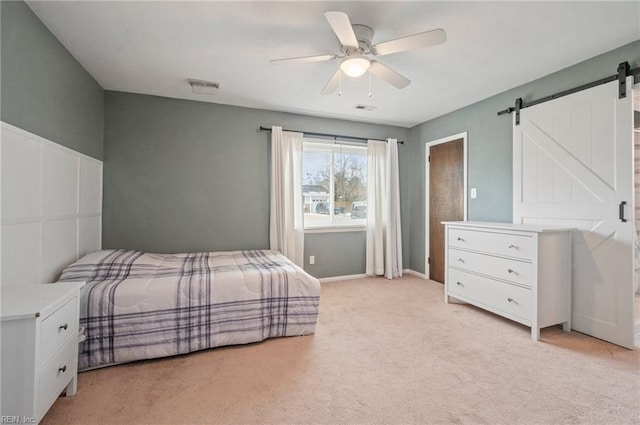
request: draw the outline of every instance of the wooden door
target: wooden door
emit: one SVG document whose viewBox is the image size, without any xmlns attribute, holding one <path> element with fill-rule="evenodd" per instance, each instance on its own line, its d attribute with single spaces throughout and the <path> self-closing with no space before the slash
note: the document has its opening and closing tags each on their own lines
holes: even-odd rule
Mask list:
<svg viewBox="0 0 640 425">
<path fill-rule="evenodd" d="M 514 222 L 523 223 L 569 226 L 578 229 L 573 232 L 572 329 L 630 348 L 634 347 L 633 232 L 633 158 L 631 81 L 627 81 L 627 98 L 619 99 L 617 81 L 602 85 L 522 110 L 519 124 L 513 126 Z"/>
<path fill-rule="evenodd" d="M 457 139 L 452 141 L 431 146 L 429 154 L 429 278 L 440 283 L 444 283 L 445 270 L 444 265 L 445 244 L 444 239 L 444 226 L 441 221 L 459 221 L 464 220 L 464 144 L 463 139 Z"/>
</svg>

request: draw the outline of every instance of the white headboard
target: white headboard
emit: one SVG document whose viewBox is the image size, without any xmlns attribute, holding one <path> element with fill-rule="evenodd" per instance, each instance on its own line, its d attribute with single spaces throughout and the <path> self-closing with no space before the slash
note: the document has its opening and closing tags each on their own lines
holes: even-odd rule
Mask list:
<svg viewBox="0 0 640 425">
<path fill-rule="evenodd" d="M 50 282 L 54 282 L 65 267 L 87 253 L 101 248 L 102 197 L 102 162 L 90 157 L 8 124 L 2 122 L 0 144 L 0 237 L 1 241 L 0 256 L 0 286 L 10 286 Z"/>
</svg>

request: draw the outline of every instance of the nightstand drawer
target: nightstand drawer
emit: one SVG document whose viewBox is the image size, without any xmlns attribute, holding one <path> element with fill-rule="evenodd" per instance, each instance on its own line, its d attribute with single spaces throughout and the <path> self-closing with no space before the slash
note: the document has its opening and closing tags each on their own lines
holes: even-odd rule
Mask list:
<svg viewBox="0 0 640 425">
<path fill-rule="evenodd" d="M 532 267 L 531 263 L 527 262 L 476 253 L 451 248 L 448 252 L 450 266 L 472 272 L 486 275 L 492 277 L 509 281 L 531 287 Z"/>
<path fill-rule="evenodd" d="M 41 364 L 47 361 L 51 356 L 55 352 L 72 336 L 76 337 L 78 333 L 78 312 L 77 297 L 73 297 L 61 307 L 41 322 L 41 336 L 40 359 Z M 77 342 L 77 338 L 73 339 Z"/>
<path fill-rule="evenodd" d="M 531 320 L 531 290 L 502 282 L 498 282 L 487 278 L 451 268 L 448 271 L 448 279 L 449 293 L 453 296 L 460 295 L 464 300 L 472 303 L 484 308 L 489 308 L 518 318 L 525 321 L 529 324 Z"/>
<path fill-rule="evenodd" d="M 43 415 L 51 406 L 76 373 L 77 367 L 78 347 L 77 338 L 71 338 L 40 370 L 40 383 L 38 391 L 38 409 L 39 415 Z"/>
<path fill-rule="evenodd" d="M 460 248 L 500 255 L 525 259 L 530 260 L 534 257 L 536 248 L 535 243 L 532 236 L 519 235 L 503 233 L 498 233 L 450 228 L 448 236 L 450 247 Z"/>
</svg>

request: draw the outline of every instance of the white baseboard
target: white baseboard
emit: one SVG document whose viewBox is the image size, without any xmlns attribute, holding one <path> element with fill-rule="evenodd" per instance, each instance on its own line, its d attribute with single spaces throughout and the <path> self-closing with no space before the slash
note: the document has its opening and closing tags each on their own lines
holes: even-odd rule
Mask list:
<svg viewBox="0 0 640 425">
<path fill-rule="evenodd" d="M 428 280 L 429 278 L 423 273 L 418 272 L 411 269 L 404 269 L 402 273 L 414 275 L 421 278 Z"/>
<path fill-rule="evenodd" d="M 364 274 L 356 274 L 352 275 L 348 275 L 331 277 L 319 278 L 319 282 L 321 283 L 337 281 L 365 278 L 368 275 Z M 403 273 L 412 275 L 428 280 L 429 278 L 425 274 L 415 271 L 411 269 L 403 269 Z"/>
<path fill-rule="evenodd" d="M 367 277 L 366 274 L 354 274 L 356 275 L 351 275 L 339 276 L 331 277 L 319 278 L 319 282 L 321 283 L 337 281 L 355 279 L 363 278 Z"/>
</svg>

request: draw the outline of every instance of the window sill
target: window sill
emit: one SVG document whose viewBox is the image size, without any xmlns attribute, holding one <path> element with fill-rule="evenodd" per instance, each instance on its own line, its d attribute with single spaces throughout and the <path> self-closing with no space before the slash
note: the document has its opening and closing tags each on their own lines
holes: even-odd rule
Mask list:
<svg viewBox="0 0 640 425">
<path fill-rule="evenodd" d="M 366 225 L 353 225 L 351 226 L 343 225 L 341 226 L 326 226 L 307 228 L 303 229 L 305 234 L 326 233 L 352 232 L 362 232 L 366 231 Z"/>
</svg>

